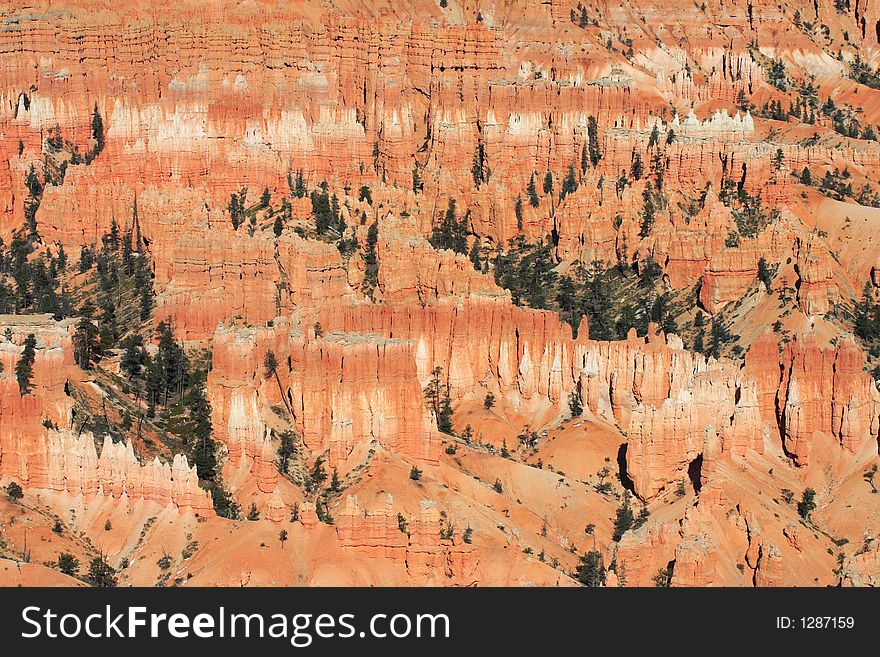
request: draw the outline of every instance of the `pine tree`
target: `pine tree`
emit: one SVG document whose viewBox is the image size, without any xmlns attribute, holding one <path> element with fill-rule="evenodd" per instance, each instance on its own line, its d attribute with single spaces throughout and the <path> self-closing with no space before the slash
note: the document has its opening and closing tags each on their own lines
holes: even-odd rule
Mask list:
<svg viewBox="0 0 880 657">
<path fill-rule="evenodd" d="M 237 520 L 240 515 L 240 507 L 228 492 L 220 484 L 217 483 L 211 488 L 213 505 L 216 513 L 220 516 L 228 519 Z"/>
<path fill-rule="evenodd" d="M 447 382 L 445 392 L 442 398 L 440 410 L 437 420 L 438 430 L 449 435 L 454 435 L 453 422 L 453 411 L 451 403 L 449 384 Z"/>
<path fill-rule="evenodd" d="M 591 115 L 588 118 L 588 143 L 589 157 L 590 161 L 595 168 L 602 156 L 598 144 L 598 123 L 595 117 Z"/>
<path fill-rule="evenodd" d="M 698 329 L 695 335 L 693 346 L 693 351 L 697 353 L 703 353 L 704 349 L 704 341 L 703 334 L 702 330 Z"/>
<path fill-rule="evenodd" d="M 548 170 L 544 177 L 543 184 L 543 188 L 544 194 L 548 194 L 552 193 L 553 187 L 553 177 L 552 173 Z"/>
<path fill-rule="evenodd" d="M 483 272 L 483 267 L 481 253 L 481 244 L 479 238 L 476 238 L 473 243 L 468 256 L 475 270 L 479 272 Z"/>
<path fill-rule="evenodd" d="M 145 361 L 145 355 L 143 339 L 139 334 L 134 334 L 127 337 L 122 343 L 123 353 L 120 362 L 120 368 L 127 373 L 130 379 L 139 374 Z"/>
<path fill-rule="evenodd" d="M 77 575 L 80 567 L 79 560 L 73 555 L 67 552 L 63 552 L 59 554 L 57 561 L 58 570 L 62 573 L 69 576 L 74 577 Z"/>
<path fill-rule="evenodd" d="M 85 155 L 85 163 L 89 164 L 104 150 L 105 144 L 105 138 L 103 120 L 98 109 L 97 103 L 95 103 L 91 123 L 92 137 L 95 143 L 91 150 Z"/>
<path fill-rule="evenodd" d="M 575 176 L 574 167 L 569 164 L 567 175 L 563 181 L 560 197 L 561 199 L 577 190 L 578 184 Z"/>
<path fill-rule="evenodd" d="M 217 472 L 217 465 L 216 446 L 212 436 L 211 406 L 205 394 L 204 385 L 204 375 L 200 373 L 192 385 L 187 398 L 187 404 L 189 411 L 189 420 L 192 425 L 192 435 L 194 440 L 193 451 L 193 460 L 199 479 L 209 481 L 215 479 Z"/>
<path fill-rule="evenodd" d="M 86 579 L 88 583 L 97 588 L 109 588 L 116 587 L 117 583 L 116 571 L 102 556 L 94 558 L 91 562 L 89 572 Z"/>
<path fill-rule="evenodd" d="M 764 285 L 769 294 L 772 290 L 772 276 L 765 259 L 761 257 L 758 263 L 758 278 Z"/>
<path fill-rule="evenodd" d="M 367 233 L 366 246 L 363 259 L 365 270 L 361 289 L 366 295 L 372 299 L 378 283 L 379 262 L 377 250 L 378 238 L 378 224 L 375 220 L 369 228 Z"/>
<path fill-rule="evenodd" d="M 296 452 L 293 439 L 295 435 L 292 431 L 285 431 L 280 434 L 279 439 L 280 442 L 278 452 L 277 468 L 281 474 L 286 474 L 289 470 L 289 465 L 290 459 Z"/>
<path fill-rule="evenodd" d="M 728 329 L 724 325 L 721 317 L 713 317 L 711 324 L 709 348 L 709 355 L 715 358 L 719 358 L 725 344 L 732 339 Z"/>
<path fill-rule="evenodd" d="M 575 390 L 569 396 L 568 400 L 570 412 L 572 417 L 578 417 L 582 415 L 583 411 L 583 407 L 579 391 Z"/>
<path fill-rule="evenodd" d="M 13 502 L 16 502 L 24 497 L 23 491 L 21 487 L 18 483 L 13 481 L 8 484 L 5 489 L 7 494 L 8 499 Z"/>
<path fill-rule="evenodd" d="M 234 231 L 238 229 L 244 221 L 246 204 L 247 188 L 243 188 L 238 194 L 235 193 L 231 194 L 229 203 L 227 208 Z"/>
<path fill-rule="evenodd" d="M 23 347 L 23 351 L 16 364 L 15 369 L 15 373 L 21 395 L 27 395 L 32 387 L 33 367 L 35 356 L 35 352 L 36 340 L 35 335 L 31 333 L 26 338 Z"/>
<path fill-rule="evenodd" d="M 539 198 L 536 189 L 535 175 L 533 171 L 530 178 L 527 189 L 527 196 L 528 196 L 530 205 L 536 209 L 539 205 Z"/>
<path fill-rule="evenodd" d="M 648 150 L 655 146 L 659 144 L 659 136 L 660 136 L 658 124 L 655 123 L 651 133 L 649 137 L 648 146 Z"/>
<path fill-rule="evenodd" d="M 327 475 L 323 464 L 324 462 L 323 457 L 319 456 L 316 460 L 311 471 L 310 478 L 312 482 L 317 489 L 320 489 L 323 484 L 327 479 Z"/>
<path fill-rule="evenodd" d="M 449 249 L 462 254 L 467 254 L 467 221 L 464 217 L 460 222 L 457 218 L 455 199 L 449 198 L 447 209 L 441 221 L 433 227 L 429 241 L 434 248 L 441 249 Z"/>
<path fill-rule="evenodd" d="M 373 202 L 370 190 L 368 186 L 364 185 L 359 190 L 358 200 L 362 202 L 365 201 L 371 206 Z"/>
<path fill-rule="evenodd" d="M 797 506 L 797 511 L 801 518 L 806 521 L 810 521 L 811 513 L 815 510 L 817 506 L 815 502 L 815 490 L 811 488 L 808 488 L 803 491 L 801 500 Z"/>
<path fill-rule="evenodd" d="M 589 587 L 599 587 L 604 585 L 606 580 L 606 572 L 604 564 L 604 560 L 600 552 L 593 550 L 580 557 L 580 563 L 577 568 L 578 581 L 584 586 Z"/>
<path fill-rule="evenodd" d="M 873 290 L 870 280 L 865 285 L 861 302 L 856 307 L 856 314 L 854 324 L 854 331 L 857 336 L 866 341 L 873 341 L 880 336 L 880 306 L 874 303 L 873 298 Z"/>
<path fill-rule="evenodd" d="M 616 542 L 620 541 L 624 533 L 632 527 L 634 522 L 634 518 L 630 503 L 630 494 L 628 490 L 624 495 L 624 499 L 620 507 L 618 508 L 614 524 L 613 539 Z"/>
<path fill-rule="evenodd" d="M 141 321 L 146 321 L 150 317 L 152 310 L 152 292 L 151 288 L 147 286 L 140 287 L 139 300 L 139 308 L 140 314 L 139 314 Z"/>
<path fill-rule="evenodd" d="M 631 175 L 636 181 L 640 180 L 643 174 L 643 166 L 641 157 L 639 153 L 635 153 L 634 156 L 631 168 Z"/>
</svg>

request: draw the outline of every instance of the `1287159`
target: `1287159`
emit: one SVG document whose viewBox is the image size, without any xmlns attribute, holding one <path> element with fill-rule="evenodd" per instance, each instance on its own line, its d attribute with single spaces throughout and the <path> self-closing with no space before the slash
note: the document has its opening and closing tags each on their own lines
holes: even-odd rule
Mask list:
<svg viewBox="0 0 880 657">
<path fill-rule="evenodd" d="M 817 630 L 852 629 L 855 627 L 855 619 L 851 616 L 803 616 L 799 617 L 789 616 L 777 616 L 776 621 L 776 625 L 777 629 L 800 629 L 804 630 L 819 629 Z"/>
</svg>

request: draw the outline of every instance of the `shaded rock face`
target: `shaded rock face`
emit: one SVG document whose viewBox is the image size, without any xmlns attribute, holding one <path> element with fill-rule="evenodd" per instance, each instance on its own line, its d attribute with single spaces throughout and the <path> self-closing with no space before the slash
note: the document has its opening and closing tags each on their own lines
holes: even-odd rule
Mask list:
<svg viewBox="0 0 880 657">
<path fill-rule="evenodd" d="M 284 4 L 134 3 L 123 11 L 92 0 L 71 0 L 58 9 L 10 6 L 0 40 L 0 234 L 6 246 L 26 221 L 29 167 L 45 179 L 49 161 L 65 165 L 47 181 L 32 221 L 38 236 L 31 258 L 100 244 L 113 225 L 134 235 L 151 266 L 154 308 L 142 331 L 166 321 L 188 348 L 212 352 L 206 387 L 223 484 L 238 504 L 262 517 L 242 525 L 218 516 L 192 462 L 192 445 L 149 442 L 129 431 L 119 443 L 84 430 L 77 400 L 123 394 L 117 355 L 108 353 L 92 374 L 75 367 L 75 319 L 0 316 L 0 476 L 90 535 L 116 513 L 112 556 L 121 565 L 137 546 L 216 545 L 229 552 L 185 559 L 199 584 L 571 584 L 578 554 L 594 548 L 619 565 L 609 583 L 689 585 L 878 584 L 877 518 L 844 519 L 849 503 L 869 509 L 880 431 L 880 399 L 860 344 L 848 336 L 853 302 L 880 289 L 874 221 L 880 218 L 863 185 L 876 185 L 880 148 L 865 130 L 880 123 L 878 92 L 851 77 L 855 53 L 877 68 L 879 4 L 793 1 L 784 7 L 676 0 L 591 9 L 583 26 L 574 0 L 486 7 L 441 7 L 432 0 Z M 661 268 L 656 289 L 686 298 L 690 308 L 736 323 L 745 361 L 694 354 L 689 326 L 680 338 L 651 325 L 646 335 L 608 342 L 591 340 L 586 317 L 575 333 L 555 312 L 516 305 L 492 275 L 494 255 L 516 239 L 547 242 L 562 272 L 575 263 L 640 270 L 651 261 Z M 840 565 L 798 525 L 797 511 L 778 502 L 809 487 L 819 491 L 822 520 L 855 546 Z M 620 498 L 596 492 L 619 455 L 619 479 L 652 514 L 646 524 L 614 540 L 610 521 Z M 312 196 L 325 180 L 340 223 L 318 234 Z M 29 334 L 37 338 L 32 390 L 22 395 L 14 372 Z M 455 251 L 431 245 L 446 214 L 452 212 L 466 243 Z M 857 137 L 844 135 L 822 106 L 829 98 L 861 120 Z M 808 72 L 816 93 L 815 108 L 787 112 Z M 435 379 L 453 414 L 451 430 L 425 394 Z M 836 199 L 820 181 L 838 168 L 854 188 Z M 337 488 L 314 490 L 307 479 L 320 458 Z M 229 200 L 243 191 L 245 219 L 233 227 Z M 155 574 L 140 565 L 126 574 L 134 584 L 155 584 Z M 281 468 L 281 435 L 294 435 L 290 469 Z M 802 23 L 829 26 L 826 46 Z M 104 125 L 100 153 L 92 129 L 96 110 Z M 167 512 L 171 529 L 153 530 L 150 519 Z M 541 488 L 552 458 L 557 489 Z M 776 60 L 786 66 L 786 80 L 770 79 Z M 278 368 L 263 367 L 271 350 Z"/>
</svg>

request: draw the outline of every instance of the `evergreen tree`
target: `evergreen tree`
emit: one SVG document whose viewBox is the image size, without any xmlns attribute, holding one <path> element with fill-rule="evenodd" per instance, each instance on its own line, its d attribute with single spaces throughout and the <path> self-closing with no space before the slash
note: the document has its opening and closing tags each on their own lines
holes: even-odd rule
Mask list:
<svg viewBox="0 0 880 657">
<path fill-rule="evenodd" d="M 23 347 L 23 351 L 16 364 L 15 369 L 15 373 L 21 395 L 25 395 L 29 393 L 32 386 L 33 368 L 35 357 L 35 352 L 36 340 L 35 335 L 32 333 L 26 337 Z"/>
<path fill-rule="evenodd" d="M 235 193 L 231 194 L 229 203 L 227 208 L 234 230 L 238 229 L 244 221 L 246 204 L 247 188 L 243 188 L 238 194 Z"/>
<path fill-rule="evenodd" d="M 787 91 L 787 76 L 785 67 L 782 59 L 771 61 L 770 69 L 768 73 L 768 81 L 774 86 L 781 91 Z"/>
<path fill-rule="evenodd" d="M 604 560 L 600 552 L 593 550 L 580 557 L 580 563 L 577 567 L 577 573 L 579 582 L 584 586 L 589 587 L 599 587 L 604 586 L 606 579 L 606 572 L 604 564 Z"/>
<path fill-rule="evenodd" d="M 75 578 L 80 568 L 79 560 L 73 555 L 67 552 L 63 552 L 59 554 L 57 561 L 57 566 L 59 571 L 64 574 Z"/>
<path fill-rule="evenodd" d="M 358 200 L 362 202 L 365 201 L 371 206 L 373 202 L 370 190 L 368 186 L 364 185 L 359 190 Z"/>
<path fill-rule="evenodd" d="M 812 488 L 808 488 L 803 491 L 801 500 L 797 506 L 797 512 L 804 521 L 810 521 L 811 514 L 816 508 L 815 497 L 816 493 Z"/>
<path fill-rule="evenodd" d="M 335 204 L 327 192 L 324 188 L 311 192 L 312 212 L 317 233 L 320 237 L 329 232 L 339 236 L 344 228 L 344 224 L 339 215 L 338 206 L 338 200 Z M 369 194 L 369 188 L 363 187 L 362 195 L 365 189 L 368 196 Z"/>
<path fill-rule="evenodd" d="M 640 180 L 643 174 L 643 166 L 641 157 L 639 153 L 635 153 L 634 156 L 631 168 L 631 175 L 635 181 Z"/>
<path fill-rule="evenodd" d="M 613 539 L 616 542 L 620 541 L 624 533 L 633 527 L 634 518 L 630 503 L 630 494 L 628 490 L 624 495 L 624 499 L 620 507 L 618 508 L 614 524 Z"/>
<path fill-rule="evenodd" d="M 530 205 L 536 209 L 539 205 L 539 198 L 536 189 L 535 176 L 534 171 L 530 178 L 527 189 L 527 196 L 528 196 Z"/>
<path fill-rule="evenodd" d="M 578 24 L 580 28 L 586 28 L 589 24 L 589 19 L 586 7 L 581 6 L 581 12 L 579 18 Z"/>
<path fill-rule="evenodd" d="M 369 228 L 367 233 L 366 246 L 363 258 L 365 269 L 361 290 L 372 299 L 375 290 L 378 284 L 378 280 L 379 262 L 377 250 L 378 238 L 378 224 L 375 220 Z"/>
<path fill-rule="evenodd" d="M 870 280 L 865 285 L 861 302 L 856 306 L 856 315 L 854 323 L 854 331 L 857 336 L 866 341 L 872 341 L 880 337 L 880 306 L 874 303 L 873 298 L 873 290 Z"/>
<path fill-rule="evenodd" d="M 658 124 L 655 123 L 653 128 L 650 134 L 648 144 L 648 150 L 659 144 L 659 138 L 660 136 Z"/>
<path fill-rule="evenodd" d="M 697 353 L 703 353 L 704 349 L 704 341 L 703 334 L 702 330 L 698 329 L 695 335 L 693 346 L 693 351 Z"/>
<path fill-rule="evenodd" d="M 453 424 L 453 410 L 451 404 L 450 390 L 448 381 L 442 398 L 439 415 L 437 417 L 438 430 L 443 433 L 450 435 L 454 435 Z"/>
<path fill-rule="evenodd" d="M 758 278 L 765 286 L 767 292 L 770 293 L 772 290 L 772 276 L 765 259 L 761 257 L 758 263 Z"/>
<path fill-rule="evenodd" d="M 554 270 L 555 265 L 552 255 L 552 245 L 542 240 L 535 244 L 529 244 L 521 235 L 510 240 L 507 251 L 498 253 L 495 259 L 495 279 L 497 284 L 511 291 L 513 302 L 520 306 L 525 301 L 531 308 L 547 308 L 551 297 L 550 292 L 554 287 L 558 276 Z"/>
<path fill-rule="evenodd" d="M 102 556 L 94 558 L 91 562 L 86 581 L 94 587 L 103 588 L 109 588 L 116 587 L 117 583 L 116 571 Z"/>
<path fill-rule="evenodd" d="M 590 161 L 595 168 L 602 156 L 598 144 L 598 123 L 595 117 L 591 115 L 588 118 L 588 143 L 589 157 Z"/>
<path fill-rule="evenodd" d="M 473 243 L 469 254 L 469 258 L 476 271 L 481 272 L 483 271 L 483 267 L 481 255 L 481 246 L 479 238 L 476 238 Z"/>
<path fill-rule="evenodd" d="M 211 406 L 205 394 L 204 381 L 204 375 L 200 372 L 193 383 L 187 398 L 187 405 L 189 412 L 189 420 L 192 426 L 193 448 L 193 462 L 196 467 L 199 480 L 213 480 L 217 473 L 217 465 L 216 446 L 212 436 Z"/>
<path fill-rule="evenodd" d="M 560 199 L 561 199 L 577 190 L 578 184 L 575 176 L 574 167 L 569 165 L 567 174 L 563 182 L 560 195 Z"/>
<path fill-rule="evenodd" d="M 441 379 L 443 370 L 440 366 L 433 368 L 429 381 L 424 390 L 424 396 L 429 406 L 436 416 L 440 414 L 440 409 L 442 389 Z"/>
<path fill-rule="evenodd" d="M 725 327 L 721 318 L 716 316 L 712 319 L 710 332 L 709 355 L 715 358 L 720 358 L 724 345 L 732 339 L 728 329 Z"/>
<path fill-rule="evenodd" d="M 548 194 L 552 193 L 553 187 L 553 177 L 552 173 L 548 170 L 544 177 L 543 184 L 543 188 L 544 194 Z"/>
<path fill-rule="evenodd" d="M 278 451 L 278 455 L 277 466 L 280 473 L 287 474 L 289 470 L 289 465 L 290 459 L 295 453 L 295 448 L 293 439 L 295 435 L 290 431 L 285 431 L 280 434 L 280 443 Z"/>
<path fill-rule="evenodd" d="M 515 204 L 515 215 L 517 222 L 517 228 L 520 233 L 523 229 L 523 205 L 521 196 L 518 195 Z"/>
<path fill-rule="evenodd" d="M 212 499 L 215 512 L 221 517 L 234 520 L 238 519 L 240 515 L 240 507 L 226 490 L 217 483 L 212 488 Z"/>
<path fill-rule="evenodd" d="M 101 115 L 98 110 L 97 104 L 95 102 L 91 124 L 92 132 L 92 136 L 95 142 L 94 148 L 92 152 L 92 159 L 102 152 L 105 146 L 105 140 L 103 120 Z"/>
<path fill-rule="evenodd" d="M 144 350 L 143 338 L 137 334 L 132 334 L 125 339 L 122 344 L 123 352 L 120 362 L 120 368 L 127 373 L 130 379 L 139 374 L 145 362 L 146 353 Z"/>
<path fill-rule="evenodd" d="M 24 497 L 23 491 L 21 487 L 18 483 L 13 481 L 8 484 L 5 489 L 7 494 L 8 499 L 13 502 L 16 502 Z"/>
<path fill-rule="evenodd" d="M 323 484 L 327 479 L 327 475 L 323 464 L 324 462 L 323 457 L 319 456 L 316 460 L 311 471 L 310 478 L 317 489 L 320 489 Z"/>
<path fill-rule="evenodd" d="M 146 321 L 150 317 L 152 310 L 152 292 L 151 288 L 142 286 L 139 293 L 139 316 L 141 321 Z"/>
<path fill-rule="evenodd" d="M 583 411 L 583 407 L 579 391 L 575 390 L 570 394 L 568 399 L 569 407 L 572 417 L 578 417 L 582 415 Z"/>
<path fill-rule="evenodd" d="M 429 241 L 434 248 L 441 249 L 449 249 L 462 254 L 467 254 L 467 221 L 465 217 L 458 221 L 456 213 L 456 204 L 455 199 L 449 198 L 447 209 L 441 221 L 433 227 Z"/>
</svg>

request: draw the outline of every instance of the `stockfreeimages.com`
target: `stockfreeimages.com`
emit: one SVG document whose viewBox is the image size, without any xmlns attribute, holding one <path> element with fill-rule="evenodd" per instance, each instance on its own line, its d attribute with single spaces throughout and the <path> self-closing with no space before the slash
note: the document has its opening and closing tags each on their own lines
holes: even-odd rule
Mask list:
<svg viewBox="0 0 880 657">
<path fill-rule="evenodd" d="M 149 613 L 143 606 L 124 607 L 124 611 L 115 611 L 108 604 L 102 612 L 89 614 L 69 613 L 56 613 L 50 608 L 30 606 L 21 610 L 25 628 L 20 635 L 25 639 L 45 637 L 52 638 L 154 638 L 168 636 L 175 638 L 271 638 L 288 640 L 293 647 L 308 647 L 315 639 L 348 638 L 450 638 L 450 620 L 446 614 L 374 614 L 360 631 L 354 614 L 288 614 L 230 613 L 222 606 L 212 613 L 184 614 Z"/>
</svg>

